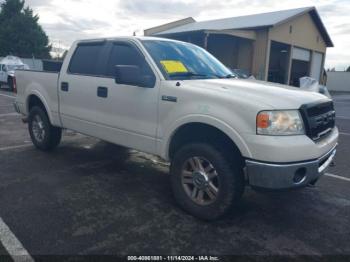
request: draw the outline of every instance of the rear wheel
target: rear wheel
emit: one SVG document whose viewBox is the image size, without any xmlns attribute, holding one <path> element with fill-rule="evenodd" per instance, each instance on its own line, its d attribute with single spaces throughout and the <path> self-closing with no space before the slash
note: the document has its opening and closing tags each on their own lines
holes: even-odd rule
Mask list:
<svg viewBox="0 0 350 262">
<path fill-rule="evenodd" d="M 202 143 L 185 145 L 175 154 L 171 166 L 171 176 L 174 195 L 178 203 L 184 210 L 201 219 L 208 220 L 214 220 L 219 218 L 226 214 L 241 197 L 244 191 L 244 179 L 243 172 L 238 163 L 231 163 L 228 157 L 211 145 Z"/>
<path fill-rule="evenodd" d="M 56 127 L 52 126 L 46 113 L 41 107 L 33 107 L 30 112 L 28 120 L 28 126 L 31 139 L 34 145 L 39 149 L 44 151 L 48 151 L 53 149 L 58 146 L 61 140 L 62 132 L 61 128 Z"/>
<path fill-rule="evenodd" d="M 14 84 L 13 79 L 14 78 L 10 77 L 8 79 L 8 86 L 10 91 L 14 91 Z"/>
</svg>

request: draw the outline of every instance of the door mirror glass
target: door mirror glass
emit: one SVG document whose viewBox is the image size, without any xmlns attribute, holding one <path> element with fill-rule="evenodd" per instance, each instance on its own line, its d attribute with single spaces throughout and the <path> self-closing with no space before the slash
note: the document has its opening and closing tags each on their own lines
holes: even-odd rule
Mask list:
<svg viewBox="0 0 350 262">
<path fill-rule="evenodd" d="M 146 88 L 153 88 L 155 84 L 155 77 L 153 74 L 149 74 L 143 73 L 140 67 L 136 65 L 119 65 L 115 66 L 115 82 L 118 84 L 130 85 L 134 86 L 138 86 Z"/>
</svg>

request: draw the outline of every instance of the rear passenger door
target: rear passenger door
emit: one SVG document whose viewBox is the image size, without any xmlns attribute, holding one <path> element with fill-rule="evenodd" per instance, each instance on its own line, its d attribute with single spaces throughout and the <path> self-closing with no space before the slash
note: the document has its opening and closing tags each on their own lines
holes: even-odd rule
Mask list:
<svg viewBox="0 0 350 262">
<path fill-rule="evenodd" d="M 158 106 L 159 84 L 155 73 L 146 60 L 144 55 L 136 43 L 129 41 L 117 41 L 108 43 L 108 54 L 106 58 L 105 65 L 104 78 L 99 79 L 98 88 L 102 91 L 97 101 L 97 122 L 101 127 L 100 132 L 105 140 L 137 149 L 147 152 L 155 153 L 157 126 L 157 112 Z M 137 66 L 141 69 L 140 75 L 153 79 L 150 87 L 148 88 L 132 85 L 120 84 L 116 83 L 115 75 L 116 67 L 121 65 L 126 66 Z"/>
<path fill-rule="evenodd" d="M 93 136 L 97 136 L 95 126 L 97 117 L 96 113 L 97 93 L 97 87 L 102 74 L 102 68 L 104 64 L 103 58 L 104 54 L 107 50 L 105 41 L 100 41 L 98 42 L 83 42 L 78 44 L 70 60 L 69 65 L 64 68 L 67 72 L 62 72 L 59 81 L 60 114 L 62 123 L 64 127 L 78 131 Z"/>
</svg>

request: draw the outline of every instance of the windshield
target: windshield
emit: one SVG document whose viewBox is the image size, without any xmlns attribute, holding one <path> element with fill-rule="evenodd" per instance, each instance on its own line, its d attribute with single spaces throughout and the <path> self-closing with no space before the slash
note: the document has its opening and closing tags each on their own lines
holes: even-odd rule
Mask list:
<svg viewBox="0 0 350 262">
<path fill-rule="evenodd" d="M 235 77 L 232 72 L 214 57 L 202 48 L 188 43 L 168 41 L 156 40 L 143 40 L 143 44 L 154 60 L 166 79 L 174 80 L 197 79 L 203 79 L 226 78 Z"/>
</svg>

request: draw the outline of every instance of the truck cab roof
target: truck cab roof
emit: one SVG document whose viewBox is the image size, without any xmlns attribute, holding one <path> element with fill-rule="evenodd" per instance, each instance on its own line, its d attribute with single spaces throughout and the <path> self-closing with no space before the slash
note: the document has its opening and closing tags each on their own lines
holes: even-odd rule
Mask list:
<svg viewBox="0 0 350 262">
<path fill-rule="evenodd" d="M 118 37 L 99 38 L 90 39 L 78 40 L 74 43 L 87 43 L 91 42 L 108 41 L 129 40 L 137 40 L 141 41 L 154 40 L 172 42 L 181 42 L 176 40 L 158 37 L 142 36 L 120 36 Z"/>
</svg>

